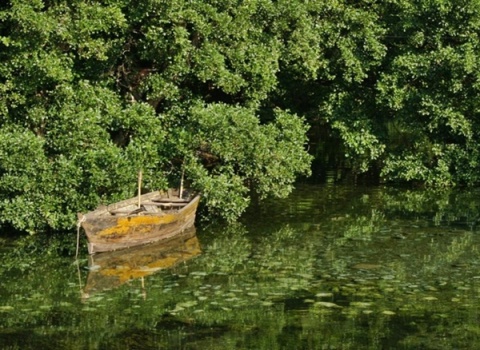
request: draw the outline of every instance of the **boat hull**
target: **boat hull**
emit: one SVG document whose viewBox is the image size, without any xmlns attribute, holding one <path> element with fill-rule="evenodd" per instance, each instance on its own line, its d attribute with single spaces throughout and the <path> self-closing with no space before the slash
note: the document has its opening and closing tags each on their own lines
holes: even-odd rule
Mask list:
<svg viewBox="0 0 480 350">
<path fill-rule="evenodd" d="M 172 238 L 194 225 L 196 213 L 200 197 L 196 196 L 191 200 L 179 209 L 163 210 L 153 213 L 146 212 L 138 214 L 126 215 L 109 215 L 115 209 L 130 205 L 139 199 L 134 198 L 106 207 L 101 208 L 86 214 L 79 214 L 80 221 L 88 240 L 88 248 L 89 254 L 117 250 L 160 241 Z M 141 201 L 145 202 L 158 195 L 158 192 L 144 195 L 141 197 Z"/>
</svg>

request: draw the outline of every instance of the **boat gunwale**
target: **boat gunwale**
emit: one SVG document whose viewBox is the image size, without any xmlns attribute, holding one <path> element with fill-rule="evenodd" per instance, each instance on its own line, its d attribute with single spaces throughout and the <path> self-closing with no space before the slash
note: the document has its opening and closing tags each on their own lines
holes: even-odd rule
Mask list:
<svg viewBox="0 0 480 350">
<path fill-rule="evenodd" d="M 129 205 L 138 203 L 138 197 L 133 197 L 128 199 L 107 205 L 100 206 L 94 210 L 86 213 L 85 214 L 81 213 L 78 214 L 79 218 L 84 217 L 84 220 L 99 218 L 105 217 L 103 218 L 118 217 L 109 213 L 113 210 L 121 208 Z M 178 209 L 172 210 L 168 210 L 168 213 L 181 213 L 189 207 L 195 202 L 198 202 L 200 198 L 200 194 L 195 193 L 188 199 L 187 199 L 184 206 Z M 146 201 L 151 199 L 157 196 L 168 195 L 163 191 L 153 191 L 140 196 L 140 202 Z M 161 216 L 165 215 L 165 211 L 162 210 L 157 213 L 155 212 L 142 212 L 144 216 Z M 139 216 L 139 212 L 134 214 L 123 215 L 124 218 L 135 217 Z M 163 198 L 168 199 L 168 196 Z"/>
</svg>

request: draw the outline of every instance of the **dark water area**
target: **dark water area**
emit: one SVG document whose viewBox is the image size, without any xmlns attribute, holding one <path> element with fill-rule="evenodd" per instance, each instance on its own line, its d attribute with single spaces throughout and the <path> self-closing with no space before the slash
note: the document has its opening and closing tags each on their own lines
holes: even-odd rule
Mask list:
<svg viewBox="0 0 480 350">
<path fill-rule="evenodd" d="M 75 233 L 53 238 L 25 238 L 10 240 L 5 232 L 0 235 L 0 349 L 394 349 L 480 349 L 480 190 L 453 190 L 445 192 L 377 187 L 351 187 L 328 184 L 323 186 L 301 185 L 287 200 L 269 200 L 251 208 L 239 222 L 233 225 L 200 226 L 193 235 L 170 247 L 118 254 L 112 257 L 98 255 L 89 261 L 86 248 L 82 248 L 80 261 L 75 262 Z"/>
</svg>

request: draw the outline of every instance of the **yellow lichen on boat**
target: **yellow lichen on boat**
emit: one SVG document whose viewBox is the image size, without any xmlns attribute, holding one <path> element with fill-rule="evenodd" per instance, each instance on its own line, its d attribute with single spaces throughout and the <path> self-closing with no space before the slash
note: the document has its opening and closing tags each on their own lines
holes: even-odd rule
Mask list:
<svg viewBox="0 0 480 350">
<path fill-rule="evenodd" d="M 168 224 L 176 220 L 176 217 L 173 215 L 166 215 L 162 216 L 147 216 L 125 217 L 119 218 L 117 221 L 117 225 L 103 230 L 98 233 L 97 236 L 124 235 L 129 234 L 134 227 L 137 231 L 141 231 L 141 227 L 144 226 L 147 232 L 148 228 L 149 229 L 148 225 L 153 225 Z"/>
</svg>

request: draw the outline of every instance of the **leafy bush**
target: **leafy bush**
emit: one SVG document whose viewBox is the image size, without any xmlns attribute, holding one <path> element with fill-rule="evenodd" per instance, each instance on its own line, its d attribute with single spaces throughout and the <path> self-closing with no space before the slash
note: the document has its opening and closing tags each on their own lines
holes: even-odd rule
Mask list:
<svg viewBox="0 0 480 350">
<path fill-rule="evenodd" d="M 256 109 L 275 87 L 279 56 L 277 38 L 264 31 L 270 18 L 268 2 L 239 5 L 232 1 L 223 5 L 193 2 L 166 2 L 146 1 L 141 3 L 119 0 L 105 2 L 18 0 L 0 6 L 0 223 L 30 233 L 51 230 L 65 230 L 74 227 L 77 212 L 134 195 L 138 170 L 143 169 L 145 190 L 159 189 L 178 184 L 181 172 L 185 172 L 189 183 L 204 194 L 204 202 L 210 213 L 233 221 L 246 209 L 252 189 L 263 197 L 269 195 L 284 196 L 289 193 L 296 175 L 308 173 L 310 158 L 304 149 L 306 127 L 299 117 L 278 110 L 276 121 L 262 125 Z"/>
</svg>

